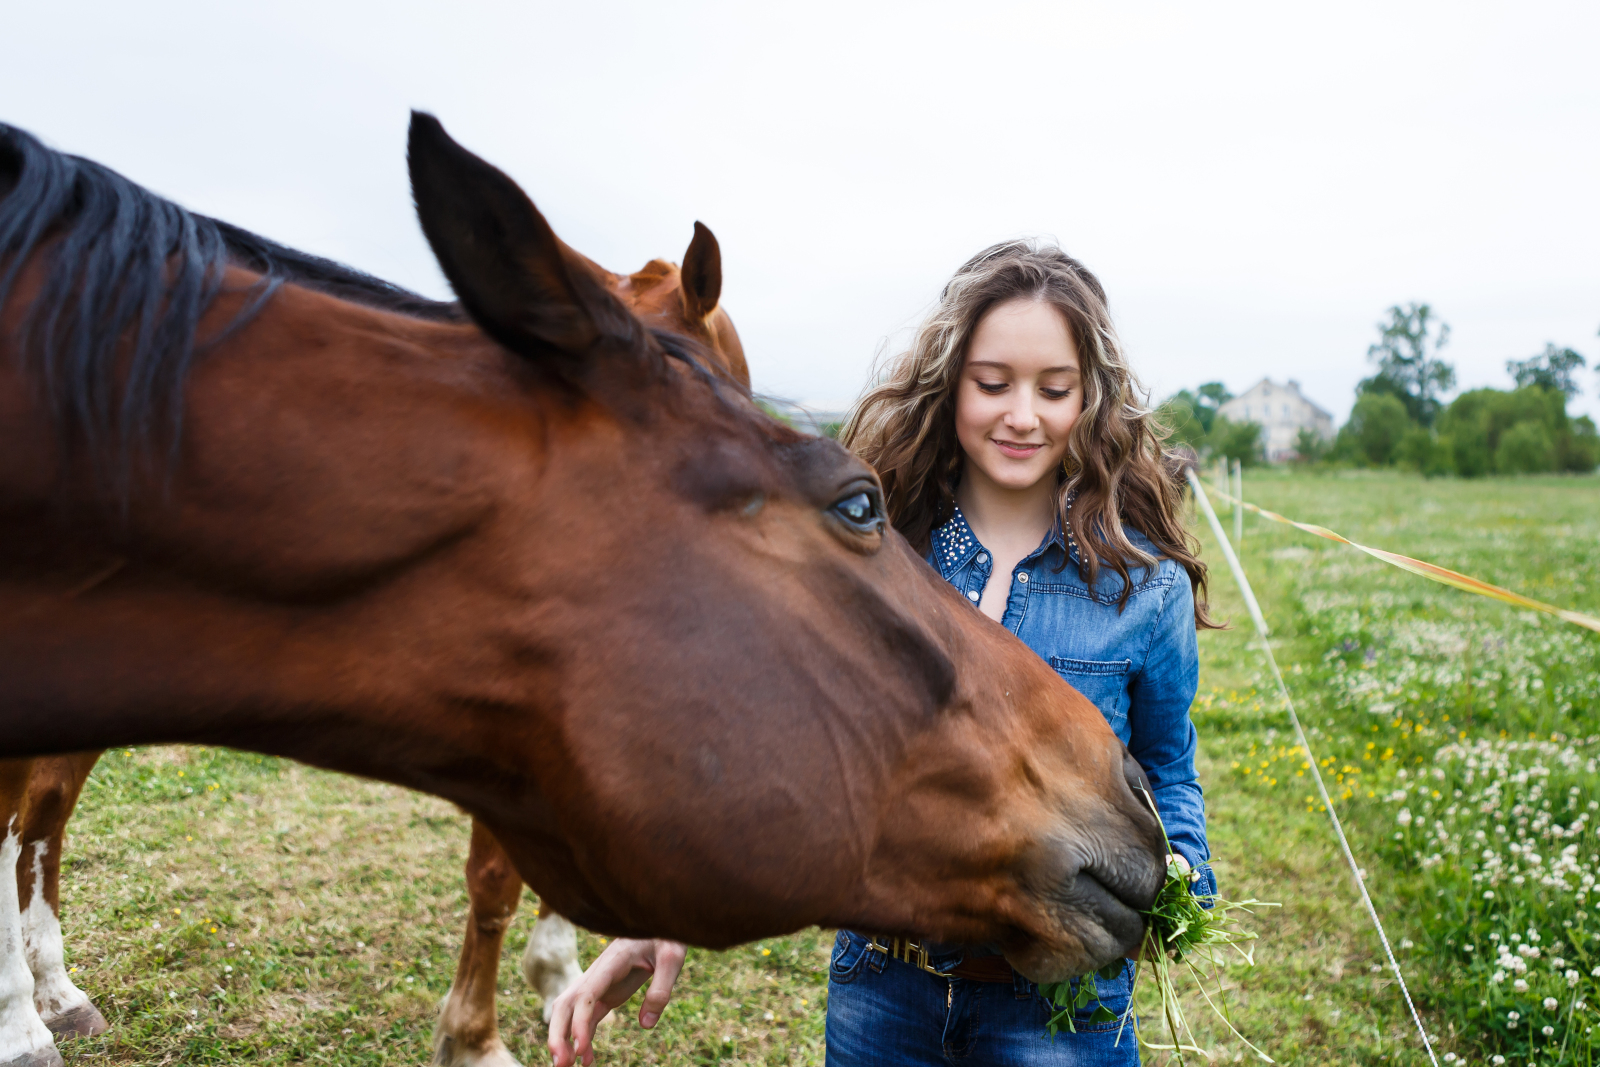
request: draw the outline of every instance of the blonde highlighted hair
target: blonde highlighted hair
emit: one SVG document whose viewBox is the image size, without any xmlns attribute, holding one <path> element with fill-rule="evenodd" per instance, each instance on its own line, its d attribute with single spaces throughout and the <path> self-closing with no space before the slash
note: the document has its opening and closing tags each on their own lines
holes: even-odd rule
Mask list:
<svg viewBox="0 0 1600 1067">
<path fill-rule="evenodd" d="M 1104 289 L 1093 274 L 1054 245 L 1034 240 L 995 244 L 972 258 L 955 273 L 907 350 L 892 360 L 855 406 L 841 432 L 840 442 L 878 470 L 891 522 L 919 551 L 927 551 L 932 531 L 951 516 L 964 458 L 955 430 L 955 397 L 970 340 L 979 321 L 992 308 L 1015 299 L 1049 302 L 1067 321 L 1078 352 L 1083 407 L 1069 437 L 1068 460 L 1057 486 L 1057 513 L 1079 546 L 1083 577 L 1093 587 L 1103 566 L 1122 577 L 1122 604 L 1131 590 L 1130 568 L 1153 566 L 1158 560 L 1128 539 L 1124 526 L 1140 531 L 1156 548 L 1158 555 L 1182 565 L 1194 590 L 1196 624 L 1212 627 L 1205 600 L 1207 574 L 1181 518 L 1180 458 L 1163 448 L 1167 432 L 1143 400 L 1143 390 L 1128 365 L 1108 310 Z"/>
</svg>

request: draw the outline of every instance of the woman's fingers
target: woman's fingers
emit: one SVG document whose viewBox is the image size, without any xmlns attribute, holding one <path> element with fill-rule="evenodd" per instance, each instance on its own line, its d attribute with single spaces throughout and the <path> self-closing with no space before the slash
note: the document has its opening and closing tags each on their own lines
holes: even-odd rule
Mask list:
<svg viewBox="0 0 1600 1067">
<path fill-rule="evenodd" d="M 553 1006 L 549 1024 L 547 1044 L 552 1056 L 554 1067 L 572 1067 L 575 1058 L 571 1038 L 571 1030 L 573 1007 L 572 999 L 564 995 L 557 998 Z"/>
<path fill-rule="evenodd" d="M 669 1001 L 685 959 L 686 947 L 680 943 L 665 940 L 656 942 L 655 971 L 648 990 L 642 1001 L 639 1018 L 641 1026 L 647 1029 L 653 1027 L 659 1019 Z"/>
</svg>

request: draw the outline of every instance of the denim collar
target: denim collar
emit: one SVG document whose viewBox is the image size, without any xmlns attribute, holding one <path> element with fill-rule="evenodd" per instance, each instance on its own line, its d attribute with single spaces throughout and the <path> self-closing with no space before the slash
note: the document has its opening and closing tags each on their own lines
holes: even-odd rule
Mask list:
<svg viewBox="0 0 1600 1067">
<path fill-rule="evenodd" d="M 985 550 L 968 523 L 959 505 L 952 503 L 952 514 L 949 520 L 934 530 L 931 535 L 932 559 L 946 580 L 971 562 L 978 553 Z M 1079 561 L 1078 549 L 1069 527 L 1064 530 L 1058 515 L 1040 545 L 1025 559 L 1033 559 L 1053 545 L 1075 562 Z M 1075 490 L 1068 495 L 1067 508 L 1069 512 L 1076 496 Z"/>
</svg>

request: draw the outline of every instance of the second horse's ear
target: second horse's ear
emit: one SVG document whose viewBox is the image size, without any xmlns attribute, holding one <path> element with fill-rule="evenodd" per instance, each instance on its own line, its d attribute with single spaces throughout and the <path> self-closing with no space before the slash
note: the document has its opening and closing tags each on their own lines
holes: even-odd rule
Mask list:
<svg viewBox="0 0 1600 1067">
<path fill-rule="evenodd" d="M 685 254 L 681 270 L 681 290 L 685 315 L 688 321 L 695 323 L 703 322 L 716 308 L 720 297 L 722 274 L 719 243 L 709 228 L 697 221 L 694 236 Z"/>
<path fill-rule="evenodd" d="M 422 228 L 443 271 L 467 313 L 488 334 L 510 350 L 568 376 L 580 370 L 592 348 L 618 314 L 606 294 L 567 264 L 560 241 L 533 203 L 507 175 L 454 142 L 434 116 L 413 111 L 408 140 L 408 163 L 414 199 Z"/>
</svg>

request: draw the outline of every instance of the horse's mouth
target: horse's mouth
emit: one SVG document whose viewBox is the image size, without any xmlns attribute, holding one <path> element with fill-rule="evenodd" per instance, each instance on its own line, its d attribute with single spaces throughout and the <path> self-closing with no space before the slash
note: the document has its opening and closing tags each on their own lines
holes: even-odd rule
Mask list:
<svg viewBox="0 0 1600 1067">
<path fill-rule="evenodd" d="M 1052 903 L 1063 936 L 1052 946 L 1039 941 L 1017 951 L 1007 950 L 1006 955 L 1019 972 L 1037 982 L 1053 982 L 1095 971 L 1121 959 L 1136 957 L 1142 948 L 1147 924 L 1143 912 L 1152 900 L 1142 899 L 1138 888 L 1118 879 L 1120 893 L 1098 874 L 1082 869 L 1055 890 Z"/>
</svg>

